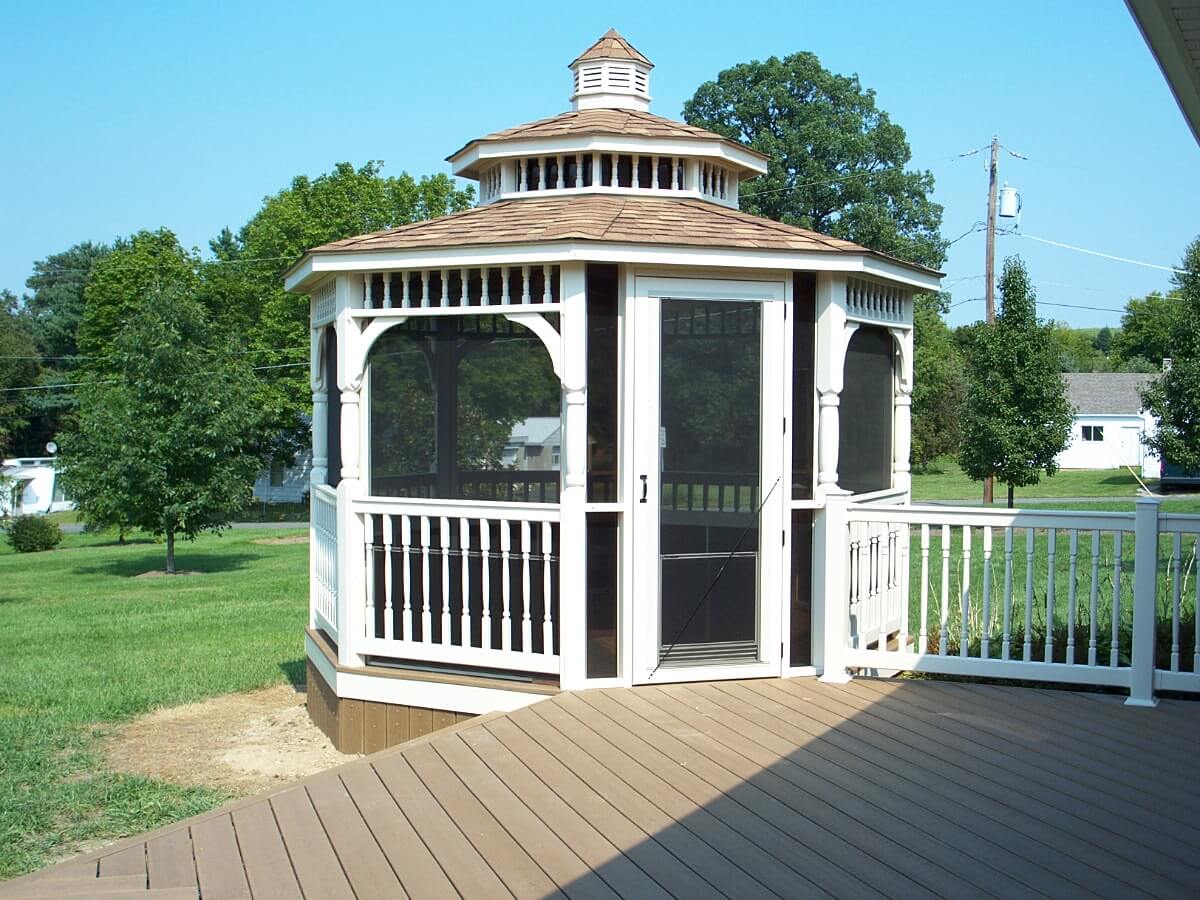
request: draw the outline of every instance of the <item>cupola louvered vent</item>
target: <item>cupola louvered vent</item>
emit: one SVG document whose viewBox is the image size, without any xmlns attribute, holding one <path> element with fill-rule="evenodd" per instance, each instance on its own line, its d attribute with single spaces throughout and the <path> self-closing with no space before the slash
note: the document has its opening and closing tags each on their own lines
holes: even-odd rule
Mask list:
<svg viewBox="0 0 1200 900">
<path fill-rule="evenodd" d="M 648 111 L 650 103 L 649 88 L 649 74 L 652 64 L 615 31 L 610 30 L 570 65 L 574 75 L 572 103 L 575 110 L 599 108 L 618 108 Z"/>
</svg>

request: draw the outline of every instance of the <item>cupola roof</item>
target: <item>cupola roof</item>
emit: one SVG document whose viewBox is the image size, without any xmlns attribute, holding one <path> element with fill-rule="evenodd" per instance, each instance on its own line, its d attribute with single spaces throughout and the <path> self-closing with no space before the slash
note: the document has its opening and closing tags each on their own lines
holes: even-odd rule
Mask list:
<svg viewBox="0 0 1200 900">
<path fill-rule="evenodd" d="M 607 32 L 572 62 L 570 68 L 583 61 L 595 59 L 626 59 L 638 62 L 648 68 L 653 68 L 653 64 L 614 29 L 610 28 Z"/>
</svg>

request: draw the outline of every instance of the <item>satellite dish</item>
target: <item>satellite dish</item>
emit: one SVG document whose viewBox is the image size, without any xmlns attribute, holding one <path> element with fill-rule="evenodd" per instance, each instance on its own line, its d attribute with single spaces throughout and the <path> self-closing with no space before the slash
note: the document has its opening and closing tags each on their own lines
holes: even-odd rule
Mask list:
<svg viewBox="0 0 1200 900">
<path fill-rule="evenodd" d="M 58 449 L 58 445 L 54 441 L 50 441 L 44 446 L 47 452 L 52 455 L 56 453 Z"/>
</svg>

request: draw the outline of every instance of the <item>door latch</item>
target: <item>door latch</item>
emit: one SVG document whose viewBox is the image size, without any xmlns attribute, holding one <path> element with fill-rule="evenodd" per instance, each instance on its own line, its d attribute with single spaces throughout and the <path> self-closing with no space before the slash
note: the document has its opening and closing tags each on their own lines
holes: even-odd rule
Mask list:
<svg viewBox="0 0 1200 900">
<path fill-rule="evenodd" d="M 639 502 L 642 503 L 646 503 L 648 496 L 648 477 L 645 473 L 640 476 L 642 484 L 642 495 Z"/>
</svg>

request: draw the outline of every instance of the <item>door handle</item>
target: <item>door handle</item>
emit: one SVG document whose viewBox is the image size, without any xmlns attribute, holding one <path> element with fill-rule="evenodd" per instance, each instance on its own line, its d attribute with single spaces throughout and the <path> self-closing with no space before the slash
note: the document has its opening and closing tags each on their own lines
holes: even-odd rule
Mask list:
<svg viewBox="0 0 1200 900">
<path fill-rule="evenodd" d="M 648 476 L 643 473 L 640 477 L 642 484 L 642 495 L 639 502 L 642 503 L 646 503 L 648 495 Z"/>
</svg>

